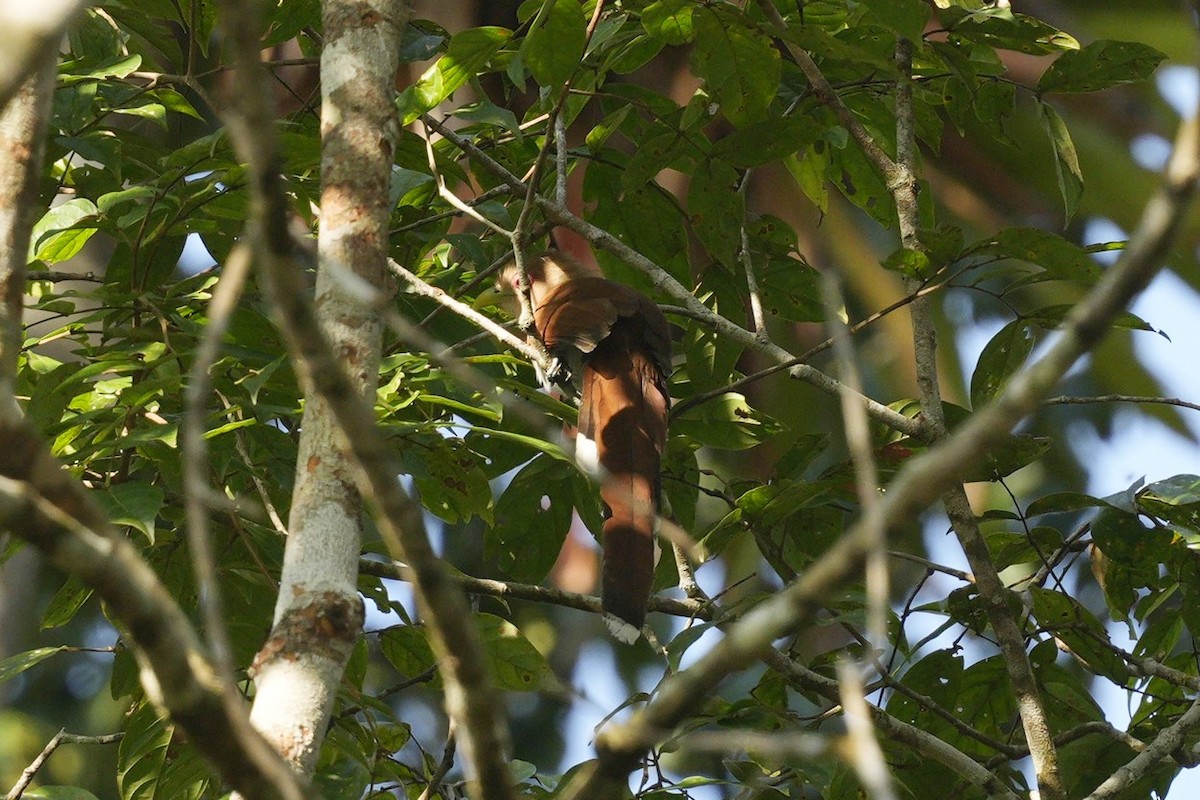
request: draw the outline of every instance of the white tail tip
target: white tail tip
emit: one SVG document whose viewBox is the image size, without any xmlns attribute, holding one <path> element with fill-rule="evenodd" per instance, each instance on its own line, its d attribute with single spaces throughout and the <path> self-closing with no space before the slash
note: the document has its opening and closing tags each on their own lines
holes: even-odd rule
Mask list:
<svg viewBox="0 0 1200 800">
<path fill-rule="evenodd" d="M 610 613 L 603 613 L 603 619 L 610 634 L 619 641 L 625 644 L 631 644 L 635 642 L 640 635 L 640 630 L 624 620 Z"/>
</svg>

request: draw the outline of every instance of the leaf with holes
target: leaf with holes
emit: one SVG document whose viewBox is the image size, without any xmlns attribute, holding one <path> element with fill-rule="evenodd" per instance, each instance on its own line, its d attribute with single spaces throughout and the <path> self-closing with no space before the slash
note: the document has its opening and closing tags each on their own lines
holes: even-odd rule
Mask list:
<svg viewBox="0 0 1200 800">
<path fill-rule="evenodd" d="M 496 686 L 502 690 L 523 691 L 537 691 L 558 690 L 562 688 L 545 658 L 511 622 L 494 615 L 481 613 L 474 616 L 483 647 L 490 664 L 490 671 Z"/>
<path fill-rule="evenodd" d="M 977 409 L 996 396 L 1010 378 L 1026 361 L 1034 345 L 1034 338 L 1029 324 L 1023 320 L 1014 320 L 1006 325 L 988 342 L 980 356 L 972 376 L 970 392 L 972 406 Z"/>
<path fill-rule="evenodd" d="M 484 557 L 514 581 L 538 582 L 545 578 L 557 557 L 570 526 L 573 496 L 571 475 L 574 470 L 572 466 L 544 455 L 539 455 L 523 468 L 512 480 L 495 505 L 495 525 L 484 533 Z"/>
</svg>

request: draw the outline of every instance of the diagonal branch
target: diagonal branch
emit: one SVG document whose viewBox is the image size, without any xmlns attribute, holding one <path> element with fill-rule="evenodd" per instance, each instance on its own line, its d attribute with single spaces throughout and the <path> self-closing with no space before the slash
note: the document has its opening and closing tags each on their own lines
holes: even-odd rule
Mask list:
<svg viewBox="0 0 1200 800">
<path fill-rule="evenodd" d="M 730 673 L 746 666 L 770 648 L 773 641 L 810 623 L 828 596 L 860 569 L 878 531 L 908 524 L 949 488 L 959 483 L 965 471 L 1006 439 L 1013 427 L 1036 408 L 1078 358 L 1100 342 L 1113 320 L 1160 269 L 1194 194 L 1200 171 L 1200 125 L 1194 117 L 1182 126 L 1162 188 L 1148 203 L 1125 252 L 1065 320 L 1058 339 L 1040 359 L 1013 377 L 1000 394 L 947 437 L 912 459 L 900 470 L 881 502 L 871 509 L 801 577 L 748 612 L 702 659 L 662 682 L 656 697 L 625 724 L 606 729 L 596 740 L 600 759 L 595 771 L 575 777 L 562 794 L 567 797 L 587 797 L 624 779 L 645 751 L 675 727 Z"/>
<path fill-rule="evenodd" d="M 608 232 L 584 220 L 556 201 L 535 193 L 532 199 L 551 222 L 575 231 L 594 245 L 606 250 L 647 275 L 656 288 L 682 304 L 685 309 L 721 335 L 738 344 L 762 354 L 778 364 L 789 363 L 788 374 L 795 379 L 802 380 L 831 395 L 835 395 L 843 389 L 840 383 L 809 365 L 797 362 L 793 354 L 773 343 L 760 341 L 755 334 L 714 313 L 673 277 L 648 258 Z M 515 192 L 525 193 L 529 189 L 521 179 L 474 144 L 425 114 L 422 119 L 431 127 L 505 182 Z M 914 437 L 921 437 L 921 430 L 917 423 L 888 407 L 866 396 L 858 394 L 857 398 L 871 416 L 889 427 Z"/>
</svg>

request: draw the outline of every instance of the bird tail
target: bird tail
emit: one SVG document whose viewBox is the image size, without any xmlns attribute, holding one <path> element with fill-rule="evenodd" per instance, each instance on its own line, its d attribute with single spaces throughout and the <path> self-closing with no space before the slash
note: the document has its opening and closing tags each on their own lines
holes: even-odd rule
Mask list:
<svg viewBox="0 0 1200 800">
<path fill-rule="evenodd" d="M 624 643 L 630 644 L 637 640 L 645 619 L 647 602 L 652 588 L 655 559 L 655 547 L 652 517 L 632 523 L 611 518 L 605 522 L 602 541 L 603 551 L 602 598 L 605 624 L 613 637 Z"/>
<path fill-rule="evenodd" d="M 661 459 L 666 439 L 668 397 L 663 373 L 652 357 L 641 349 L 639 336 L 630 323 L 616 326 L 584 362 L 576 456 L 587 455 L 601 479 L 600 496 L 608 510 L 601 537 L 603 550 L 602 597 L 606 623 L 614 637 L 628 644 L 636 641 L 644 621 L 655 569 L 655 530 L 657 521 Z"/>
</svg>

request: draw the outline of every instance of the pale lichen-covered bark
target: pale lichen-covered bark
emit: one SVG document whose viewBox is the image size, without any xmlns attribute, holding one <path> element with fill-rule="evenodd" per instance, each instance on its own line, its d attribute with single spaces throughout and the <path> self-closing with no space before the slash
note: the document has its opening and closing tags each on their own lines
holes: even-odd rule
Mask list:
<svg viewBox="0 0 1200 800">
<path fill-rule="evenodd" d="M 395 115 L 392 103 L 400 35 L 411 9 L 401 0 L 334 1 L 323 4 L 324 50 L 322 56 L 322 181 L 316 298 L 318 316 L 338 358 L 365 398 L 374 397 L 380 354 L 381 324 L 376 313 L 340 291 L 336 273 L 346 268 L 376 287 L 383 282 L 387 248 L 388 190 L 395 144 Z M 340 679 L 362 625 L 362 610 L 356 587 L 362 512 L 361 499 L 334 420 L 324 400 L 311 392 L 305 405 L 286 553 L 273 630 L 255 663 L 256 697 L 251 720 L 287 759 L 304 773 L 312 772 Z"/>
<path fill-rule="evenodd" d="M 54 75 L 54 62 L 51 60 L 27 79 L 0 114 L 0 418 L 14 418 L 20 414 L 15 399 L 15 381 L 18 356 L 22 342 L 22 309 L 25 292 L 26 262 L 31 227 L 39 212 L 36 205 L 44 138 L 42 134 L 49 111 Z"/>
</svg>

